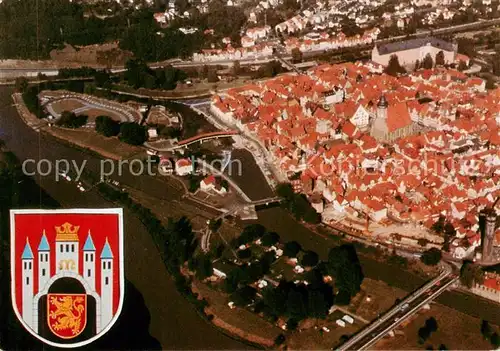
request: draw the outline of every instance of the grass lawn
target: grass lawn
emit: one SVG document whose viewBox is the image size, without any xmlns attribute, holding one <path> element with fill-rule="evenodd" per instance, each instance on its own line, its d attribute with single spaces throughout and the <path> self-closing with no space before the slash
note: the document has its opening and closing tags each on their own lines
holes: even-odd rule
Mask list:
<svg viewBox="0 0 500 351">
<path fill-rule="evenodd" d="M 271 272 L 267 275 L 277 281 L 284 279 L 288 281 L 294 281 L 303 277 L 304 273 L 298 274 L 294 272 L 294 266 L 287 263 L 288 258 L 282 256 L 276 261 L 274 263 L 271 267 Z"/>
<path fill-rule="evenodd" d="M 339 311 L 336 311 L 328 316 L 326 320 L 309 320 L 300 324 L 300 326 L 307 324 L 308 329 L 300 329 L 290 334 L 287 338 L 287 344 L 290 350 L 329 350 L 338 345 L 340 342 L 342 335 L 351 335 L 364 326 L 364 324 L 355 320 L 354 324 L 346 323 L 345 327 L 338 326 L 335 322 L 338 319 L 340 319 L 346 314 Z M 322 326 L 327 328 L 331 331 L 328 332 L 321 330 Z"/>
<path fill-rule="evenodd" d="M 195 280 L 193 284 L 198 292 L 208 301 L 209 305 L 207 312 L 216 316 L 227 324 L 232 327 L 228 330 L 242 337 L 257 341 L 255 337 L 265 339 L 272 344 L 277 336 L 283 332 L 280 328 L 268 322 L 256 314 L 243 308 L 238 308 L 230 309 L 227 304 L 229 302 L 228 295 L 224 293 L 215 290 L 206 285 Z"/>
<path fill-rule="evenodd" d="M 53 109 L 56 113 L 60 114 L 64 111 L 72 111 L 74 110 L 85 106 L 86 105 L 77 99 L 62 99 L 64 100 L 59 100 L 55 102 L 51 103 L 51 105 Z"/>
<path fill-rule="evenodd" d="M 138 154 L 145 154 L 144 150 L 137 146 L 130 145 L 120 141 L 115 137 L 107 138 L 96 133 L 95 131 L 87 129 L 77 129 L 73 130 L 64 128 L 53 127 L 44 130 L 57 137 L 75 144 L 81 147 L 90 149 L 112 159 L 127 159 Z"/>
<path fill-rule="evenodd" d="M 382 314 L 393 306 L 397 298 L 401 299 L 407 296 L 407 292 L 397 288 L 392 287 L 381 281 L 365 278 L 361 286 L 361 291 L 352 299 L 350 305 L 346 308 L 351 312 L 360 316 L 365 319 L 370 321 L 376 318 L 379 313 Z"/>
<path fill-rule="evenodd" d="M 110 112 L 110 111 L 97 108 L 91 108 L 85 110 L 78 114 L 81 115 L 87 115 L 88 117 L 89 122 L 94 121 L 96 117 L 101 116 L 107 116 L 111 118 L 116 121 L 120 121 L 122 120 L 118 112 Z"/>
<path fill-rule="evenodd" d="M 438 350 L 439 345 L 443 344 L 450 350 L 483 350 L 492 349 L 492 345 L 482 337 L 480 330 L 482 320 L 459 312 L 439 304 L 432 304 L 430 310 L 421 310 L 418 315 L 414 318 L 406 325 L 398 328 L 394 337 L 387 337 L 378 342 L 373 348 L 381 350 L 392 349 L 406 350 L 413 349 L 426 349 L 429 345 Z M 432 333 L 428 340 L 423 344 L 419 344 L 418 339 L 418 329 L 424 326 L 426 319 L 433 317 L 437 320 L 438 328 L 436 332 Z M 490 324 L 498 333 L 500 328 Z"/>
</svg>

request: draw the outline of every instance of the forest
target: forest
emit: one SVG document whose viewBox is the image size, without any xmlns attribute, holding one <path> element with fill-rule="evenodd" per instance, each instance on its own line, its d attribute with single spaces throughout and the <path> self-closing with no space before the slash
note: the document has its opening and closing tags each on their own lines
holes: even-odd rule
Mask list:
<svg viewBox="0 0 500 351">
<path fill-rule="evenodd" d="M 47 59 L 51 50 L 63 48 L 65 43 L 75 46 L 91 45 L 114 41 L 118 41 L 121 49 L 130 51 L 138 58 L 148 61 L 158 61 L 177 57 L 186 58 L 200 50 L 203 44 L 219 41 L 221 37 L 230 36 L 234 42 L 239 43 L 239 30 L 247 20 L 241 8 L 227 6 L 222 2 L 217 0 L 210 3 L 209 12 L 202 14 L 188 3 L 184 4 L 179 0 L 177 6 L 190 13 L 189 17 L 176 19 L 168 28 L 162 28 L 154 19 L 153 14 L 159 9 L 154 7 L 138 9 L 120 7 L 109 16 L 97 15 L 95 10 L 86 5 L 66 0 L 4 0 L 0 5 L 0 59 Z M 183 26 L 196 28 L 199 30 L 192 34 L 185 34 L 177 29 Z M 206 28 L 214 29 L 214 34 L 207 37 L 203 33 Z"/>
</svg>

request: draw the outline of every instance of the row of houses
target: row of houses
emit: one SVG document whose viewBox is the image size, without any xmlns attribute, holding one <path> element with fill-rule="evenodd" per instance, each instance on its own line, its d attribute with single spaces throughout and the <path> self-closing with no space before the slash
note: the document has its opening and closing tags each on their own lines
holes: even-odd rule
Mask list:
<svg viewBox="0 0 500 351">
<path fill-rule="evenodd" d="M 478 212 L 494 204 L 500 193 L 500 156 L 498 150 L 500 143 L 500 89 L 485 91 L 485 81 L 479 78 L 471 78 L 453 69 L 438 68 L 430 70 L 419 70 L 408 76 L 397 78 L 380 73 L 380 64 L 356 62 L 337 65 L 324 65 L 313 68 L 303 75 L 290 74 L 257 84 L 230 90 L 213 98 L 211 110 L 219 118 L 235 125 L 242 131 L 260 140 L 277 166 L 284 174 L 297 179 L 296 188 L 308 195 L 326 223 L 344 218 L 367 218 L 380 224 L 397 222 L 412 223 L 428 229 L 443 215 L 456 229 L 456 236 L 451 245 L 457 256 L 469 255 L 480 244 L 481 238 L 478 232 Z M 500 244 L 500 231 L 496 236 Z"/>
</svg>

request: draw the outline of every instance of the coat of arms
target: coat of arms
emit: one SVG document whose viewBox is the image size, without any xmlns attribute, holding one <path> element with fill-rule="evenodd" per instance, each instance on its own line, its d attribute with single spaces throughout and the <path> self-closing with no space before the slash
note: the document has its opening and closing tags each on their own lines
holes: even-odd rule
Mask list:
<svg viewBox="0 0 500 351">
<path fill-rule="evenodd" d="M 121 311 L 124 295 L 123 242 L 122 209 L 80 209 L 76 210 L 11 210 L 11 266 L 13 307 L 20 321 L 29 332 L 47 344 L 59 347 L 80 347 L 93 341 L 108 331 L 116 321 Z"/>
</svg>

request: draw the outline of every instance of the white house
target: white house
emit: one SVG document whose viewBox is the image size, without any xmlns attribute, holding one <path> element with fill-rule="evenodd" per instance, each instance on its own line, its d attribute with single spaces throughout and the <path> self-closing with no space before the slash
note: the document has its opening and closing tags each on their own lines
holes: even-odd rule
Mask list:
<svg viewBox="0 0 500 351">
<path fill-rule="evenodd" d="M 220 195 L 223 195 L 227 193 L 227 189 L 219 184 L 218 185 L 217 180 L 214 175 L 210 175 L 202 180 L 200 183 L 200 189 L 203 191 L 207 192 L 211 191 L 216 193 Z"/>
<path fill-rule="evenodd" d="M 368 127 L 369 123 L 370 114 L 369 113 L 362 105 L 359 105 L 356 111 L 350 120 L 354 125 L 361 129 Z"/>
</svg>

